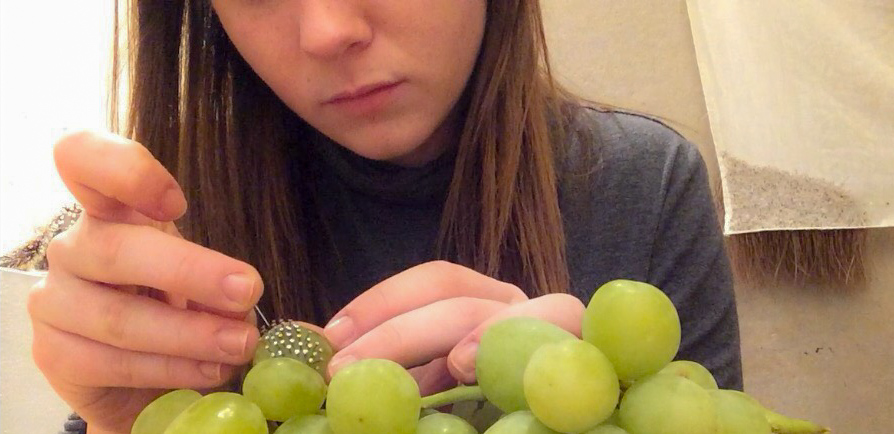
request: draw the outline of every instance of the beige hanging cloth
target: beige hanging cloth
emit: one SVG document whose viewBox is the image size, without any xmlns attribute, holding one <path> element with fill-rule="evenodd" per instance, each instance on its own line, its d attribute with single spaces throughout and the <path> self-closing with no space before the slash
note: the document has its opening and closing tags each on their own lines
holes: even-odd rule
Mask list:
<svg viewBox="0 0 894 434">
<path fill-rule="evenodd" d="M 831 229 L 894 226 L 894 0 L 687 0 L 707 107 L 720 165 L 725 211 L 725 233 L 733 234 L 768 230 Z"/>
</svg>

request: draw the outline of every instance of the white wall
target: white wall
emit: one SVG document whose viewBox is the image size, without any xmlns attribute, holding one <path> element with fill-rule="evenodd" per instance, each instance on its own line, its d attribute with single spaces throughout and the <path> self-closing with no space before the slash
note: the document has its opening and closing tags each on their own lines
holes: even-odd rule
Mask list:
<svg viewBox="0 0 894 434">
<path fill-rule="evenodd" d="M 69 412 L 68 406 L 54 393 L 40 372 L 33 364 L 30 351 L 32 333 L 29 319 L 26 312 L 26 294 L 30 287 L 38 280 L 39 276 L 16 272 L 0 271 L 0 333 L 2 344 L 0 355 L 0 425 L 3 434 L 43 433 L 48 434 L 59 432 Z"/>
<path fill-rule="evenodd" d="M 559 80 L 573 91 L 591 100 L 659 116 L 698 146 L 705 157 L 712 177 L 717 175 L 717 166 L 694 49 L 685 0 L 542 0 L 552 65 Z"/>
<path fill-rule="evenodd" d="M 3 0 L 0 4 L 0 150 L 0 251 L 7 251 L 30 236 L 34 225 L 45 221 L 71 198 L 56 174 L 51 155 L 53 141 L 69 128 L 100 127 L 105 125 L 105 82 L 112 17 L 111 2 L 58 0 L 42 1 Z M 0 425 L 3 434 L 52 433 L 60 431 L 68 412 L 66 405 L 57 398 L 33 364 L 30 355 L 31 330 L 25 307 L 27 291 L 38 277 L 4 271 L 0 271 Z"/>
<path fill-rule="evenodd" d="M 51 155 L 53 141 L 69 128 L 101 128 L 105 126 L 105 80 L 108 65 L 112 12 L 109 1 L 55 1 L 2 1 L 0 13 L 0 136 L 0 250 L 6 251 L 28 236 L 34 223 L 46 219 L 70 198 L 56 174 Z"/>
</svg>

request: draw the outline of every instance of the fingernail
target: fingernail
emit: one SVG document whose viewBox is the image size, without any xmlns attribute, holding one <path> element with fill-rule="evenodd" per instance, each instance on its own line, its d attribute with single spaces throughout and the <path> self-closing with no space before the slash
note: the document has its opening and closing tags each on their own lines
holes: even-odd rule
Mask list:
<svg viewBox="0 0 894 434">
<path fill-rule="evenodd" d="M 472 342 L 463 344 L 455 350 L 455 356 L 451 359 L 455 369 L 465 377 L 463 380 L 472 379 L 475 375 L 475 359 L 479 344 L 476 342 Z"/>
<path fill-rule="evenodd" d="M 221 365 L 217 363 L 209 362 L 201 362 L 199 365 L 200 372 L 209 379 L 215 381 L 219 381 L 221 377 Z"/>
<path fill-rule="evenodd" d="M 352 363 L 357 361 L 356 357 L 352 355 L 344 355 L 342 356 L 337 356 L 330 362 L 329 367 L 330 376 L 334 376 L 338 371 Z"/>
<path fill-rule="evenodd" d="M 172 187 L 163 194 L 161 204 L 161 212 L 169 218 L 172 217 L 175 219 L 181 217 L 187 206 L 186 199 L 178 187 Z"/>
<path fill-rule="evenodd" d="M 226 328 L 221 330 L 217 334 L 217 341 L 221 350 L 229 355 L 238 357 L 245 355 L 248 338 L 248 333 L 246 330 L 235 328 Z"/>
<path fill-rule="evenodd" d="M 251 302 L 254 284 L 253 280 L 242 274 L 230 274 L 223 281 L 223 292 L 231 301 L 239 305 L 239 307 L 248 307 Z"/>
<path fill-rule="evenodd" d="M 345 316 L 340 318 L 339 318 L 327 325 L 324 331 L 325 336 L 334 347 L 338 349 L 342 349 L 352 342 L 354 337 L 354 325 L 352 319 L 349 317 Z"/>
</svg>

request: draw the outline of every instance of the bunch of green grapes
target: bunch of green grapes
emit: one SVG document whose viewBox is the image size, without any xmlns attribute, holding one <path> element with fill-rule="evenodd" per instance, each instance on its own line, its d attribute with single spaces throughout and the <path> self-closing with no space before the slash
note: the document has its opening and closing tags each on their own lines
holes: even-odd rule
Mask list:
<svg viewBox="0 0 894 434">
<path fill-rule="evenodd" d="M 743 392 L 720 389 L 710 371 L 696 362 L 675 359 L 681 340 L 680 320 L 672 302 L 659 288 L 640 282 L 617 279 L 598 288 L 585 309 L 580 338 L 546 321 L 527 317 L 504 319 L 490 326 L 482 335 L 476 360 L 477 385 L 464 385 L 423 398 L 409 371 L 393 361 L 378 359 L 358 360 L 338 372 L 327 382 L 323 374 L 333 351 L 323 336 L 294 322 L 279 322 L 262 336 L 252 368 L 246 373 L 240 393 L 220 392 L 201 395 L 197 391 L 179 390 L 166 393 L 147 406 L 135 421 L 131 434 L 300 434 L 656 434 L 718 434 L 825 433 L 829 430 L 807 421 L 791 419 L 771 411 Z"/>
<path fill-rule="evenodd" d="M 175 390 L 162 395 L 143 409 L 132 426 L 131 434 L 178 434 L 195 433 L 224 434 L 269 434 L 271 427 L 277 427 L 276 432 L 283 434 L 298 432 L 313 434 L 330 432 L 326 418 L 320 415 L 329 387 L 321 374 L 332 354 L 332 347 L 320 334 L 295 322 L 278 322 L 266 331 L 259 342 L 252 366 L 245 376 L 240 393 L 222 392 L 210 393 L 204 396 L 193 390 Z"/>
<path fill-rule="evenodd" d="M 767 410 L 751 397 L 739 391 L 719 390 L 713 375 L 696 361 L 675 360 L 681 341 L 681 323 L 675 306 L 663 291 L 647 283 L 616 279 L 603 285 L 591 297 L 582 320 L 581 340 L 546 322 L 531 318 L 515 318 L 492 325 L 482 337 L 476 362 L 476 372 L 483 395 L 508 414 L 487 430 L 487 434 L 517 433 L 608 434 L 718 434 L 823 433 L 829 431 L 813 423 L 787 418 Z"/>
</svg>

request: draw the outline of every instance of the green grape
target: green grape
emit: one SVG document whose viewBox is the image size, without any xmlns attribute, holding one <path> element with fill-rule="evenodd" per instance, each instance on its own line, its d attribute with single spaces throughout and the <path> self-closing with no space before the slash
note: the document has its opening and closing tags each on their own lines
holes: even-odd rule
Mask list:
<svg viewBox="0 0 894 434">
<path fill-rule="evenodd" d="M 757 400 L 753 397 L 743 392 L 734 390 L 723 390 L 726 395 L 748 402 L 751 406 L 759 408 L 763 413 L 773 433 L 822 434 L 830 432 L 828 428 L 819 425 L 811 421 L 792 418 L 775 412 L 766 408 Z"/>
<path fill-rule="evenodd" d="M 602 424 L 616 425 L 620 426 L 620 421 L 619 410 L 617 407 L 613 412 Z"/>
<path fill-rule="evenodd" d="M 420 419 L 416 428 L 415 434 L 478 434 L 476 430 L 465 420 L 455 415 L 442 413 L 434 413 L 426 416 Z"/>
<path fill-rule="evenodd" d="M 679 348 L 681 336 L 681 324 L 676 310 L 670 299 L 659 289 L 649 284 L 627 280 L 615 280 L 604 285 L 595 292 L 587 306 L 582 323 L 582 335 L 583 339 L 597 346 L 612 362 L 621 381 L 629 382 L 657 372 L 673 359 Z"/>
<path fill-rule="evenodd" d="M 821 434 L 829 433 L 830 430 L 811 421 L 793 418 L 780 414 L 765 408 L 765 415 L 774 433 Z"/>
<path fill-rule="evenodd" d="M 420 418 L 435 414 L 440 414 L 441 412 L 433 408 L 422 408 L 420 414 Z"/>
<path fill-rule="evenodd" d="M 625 430 L 615 425 L 609 424 L 602 424 L 590 430 L 585 432 L 584 434 L 629 434 Z"/>
<path fill-rule="evenodd" d="M 810 421 L 793 418 L 777 413 L 765 407 L 755 398 L 743 392 L 734 390 L 726 390 L 727 394 L 749 402 L 763 411 L 765 417 L 768 422 L 773 433 L 808 434 L 824 434 L 831 431 L 827 428 Z"/>
<path fill-rule="evenodd" d="M 560 434 L 555 431 L 547 427 L 537 420 L 537 418 L 529 411 L 516 411 L 505 416 L 492 425 L 484 434 Z"/>
<path fill-rule="evenodd" d="M 252 366 L 259 364 L 259 363 L 274 357 L 269 349 L 264 347 L 264 341 L 262 337 L 258 341 L 253 358 L 252 362 Z"/>
<path fill-rule="evenodd" d="M 263 412 L 267 419 L 282 422 L 299 415 L 315 413 L 320 409 L 326 397 L 326 385 L 324 379 L 317 371 L 305 364 L 294 359 L 282 357 L 264 360 L 250 369 L 243 382 L 243 394 L 257 405 Z"/>
<path fill-rule="evenodd" d="M 265 360 L 277 357 L 285 357 L 295 359 L 304 363 L 313 368 L 322 375 L 326 376 L 326 369 L 333 354 L 333 348 L 326 338 L 319 332 L 309 326 L 293 320 L 284 321 L 280 320 L 273 323 L 263 334 L 259 339 L 253 360 L 253 366 Z"/>
<path fill-rule="evenodd" d="M 710 390 L 717 390 L 718 386 L 715 379 L 708 369 L 702 365 L 694 361 L 678 360 L 670 363 L 658 372 L 663 373 L 667 373 L 690 379 L 704 388 Z"/>
<path fill-rule="evenodd" d="M 726 390 L 710 390 L 709 393 L 714 402 L 717 411 L 718 429 L 717 434 L 772 434 L 771 427 L 765 416 L 763 408 L 751 400 L 739 396 L 737 392 Z"/>
<path fill-rule="evenodd" d="M 327 401 L 327 414 L 332 430 L 335 434 L 414 434 L 421 409 L 421 397 L 417 383 L 408 371 L 393 361 L 381 359 L 364 359 L 351 364 L 336 373 L 330 383 Z"/>
<path fill-rule="evenodd" d="M 293 417 L 278 427 L 274 434 L 333 434 L 326 416 L 314 414 L 315 415 L 304 415 Z"/>
<path fill-rule="evenodd" d="M 533 353 L 524 374 L 524 393 L 532 413 L 545 425 L 556 431 L 568 433 L 578 433 L 594 427 L 606 420 L 614 411 L 618 403 L 620 391 L 619 381 L 610 362 L 602 352 L 590 343 L 577 339 L 543 345 Z"/>
<path fill-rule="evenodd" d="M 193 390 L 181 389 L 169 392 L 157 398 L 144 408 L 137 417 L 131 429 L 131 434 L 163 434 L 165 430 L 172 421 L 189 406 L 201 398 L 201 394 Z"/>
<path fill-rule="evenodd" d="M 525 399 L 523 381 L 524 371 L 531 356 L 541 345 L 576 338 L 573 334 L 551 323 L 538 319 L 526 317 L 514 317 L 496 322 L 487 328 L 481 338 L 476 357 L 476 375 L 478 383 L 487 399 L 505 413 L 528 409 Z"/>
<path fill-rule="evenodd" d="M 195 402 L 172 421 L 163 434 L 268 434 L 268 426 L 263 414 L 259 408 L 247 398 L 239 394 L 227 392 L 216 392 L 205 396 Z"/>
<path fill-rule="evenodd" d="M 631 434 L 715 434 L 717 426 L 716 409 L 709 392 L 689 379 L 667 374 L 656 374 L 639 381 L 626 391 L 620 405 L 621 426 Z"/>
</svg>

